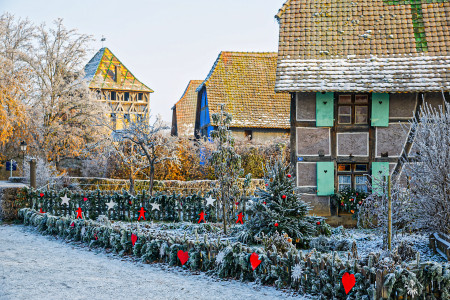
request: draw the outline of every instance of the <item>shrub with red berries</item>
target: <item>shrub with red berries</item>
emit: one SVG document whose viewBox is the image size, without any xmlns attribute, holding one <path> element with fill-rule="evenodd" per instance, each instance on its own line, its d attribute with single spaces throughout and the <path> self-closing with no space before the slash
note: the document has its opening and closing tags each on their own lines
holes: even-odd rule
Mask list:
<svg viewBox="0 0 450 300">
<path fill-rule="evenodd" d="M 363 203 L 368 195 L 367 193 L 359 191 L 352 189 L 347 189 L 334 195 L 333 197 L 335 204 L 339 207 L 339 211 L 343 211 L 351 213 L 356 216 L 358 211 L 360 207 Z"/>
</svg>

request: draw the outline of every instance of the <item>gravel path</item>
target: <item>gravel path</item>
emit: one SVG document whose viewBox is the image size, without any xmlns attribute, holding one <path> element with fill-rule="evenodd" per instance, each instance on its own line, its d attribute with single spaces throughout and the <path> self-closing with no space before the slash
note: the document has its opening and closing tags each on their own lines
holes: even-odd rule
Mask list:
<svg viewBox="0 0 450 300">
<path fill-rule="evenodd" d="M 295 297 L 271 287 L 263 287 L 250 283 L 243 283 L 235 281 L 224 281 L 201 274 L 195 275 L 178 267 L 170 268 L 165 265 L 148 265 L 122 258 L 111 254 L 107 254 L 100 250 L 93 250 L 34 232 L 32 228 L 25 227 L 21 225 L 1 225 L 0 230 L 0 300 L 19 299 L 159 299 L 183 300 L 187 299 L 206 300 L 221 299 L 225 300 L 252 299 L 289 299 Z"/>
</svg>

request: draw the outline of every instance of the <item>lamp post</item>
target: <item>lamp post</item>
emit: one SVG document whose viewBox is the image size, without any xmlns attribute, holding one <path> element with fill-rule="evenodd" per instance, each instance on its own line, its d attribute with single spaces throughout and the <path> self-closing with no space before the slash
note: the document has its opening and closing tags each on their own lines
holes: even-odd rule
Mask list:
<svg viewBox="0 0 450 300">
<path fill-rule="evenodd" d="M 27 143 L 24 141 L 23 140 L 20 144 L 20 148 L 23 153 L 23 159 L 22 176 L 26 175 L 24 173 L 25 160 L 24 159 L 25 153 L 27 149 Z"/>
</svg>

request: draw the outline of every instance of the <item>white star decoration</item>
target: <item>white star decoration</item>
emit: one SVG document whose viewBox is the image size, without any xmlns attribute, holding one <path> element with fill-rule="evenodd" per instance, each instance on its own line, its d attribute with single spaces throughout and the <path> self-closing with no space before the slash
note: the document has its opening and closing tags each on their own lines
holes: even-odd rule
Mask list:
<svg viewBox="0 0 450 300">
<path fill-rule="evenodd" d="M 67 197 L 67 194 L 65 194 L 64 197 L 60 197 L 62 201 L 61 204 L 61 205 L 65 204 L 69 205 L 69 200 L 71 199 Z"/>
<path fill-rule="evenodd" d="M 108 210 L 111 209 L 113 209 L 116 204 L 114 201 L 111 200 L 107 203 L 105 204 L 108 206 Z"/>
<path fill-rule="evenodd" d="M 159 212 L 160 208 L 160 204 L 154 203 L 150 203 L 151 207 L 152 205 L 152 210 L 158 210 Z"/>
<path fill-rule="evenodd" d="M 213 199 L 210 195 L 209 197 L 205 199 L 207 201 L 206 206 L 210 205 L 213 206 L 214 206 L 214 202 L 217 200 Z"/>
</svg>

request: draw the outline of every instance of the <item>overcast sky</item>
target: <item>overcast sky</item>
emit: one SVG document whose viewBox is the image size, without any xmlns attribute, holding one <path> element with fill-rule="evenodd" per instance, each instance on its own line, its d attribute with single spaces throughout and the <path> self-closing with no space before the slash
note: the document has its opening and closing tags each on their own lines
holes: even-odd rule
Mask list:
<svg viewBox="0 0 450 300">
<path fill-rule="evenodd" d="M 119 0 L 0 0 L 0 12 L 9 12 L 19 17 L 27 17 L 36 24 L 45 23 L 49 25 L 57 18 L 63 18 L 66 28 L 77 28 L 79 32 L 93 35 L 96 41 L 91 45 L 94 50 L 92 55 L 102 47 L 100 39 L 103 34 L 106 38 L 105 44 L 137 78 L 155 91 L 151 96 L 151 108 L 153 114 L 161 114 L 166 121 L 171 121 L 171 107 L 178 101 L 190 79 L 204 80 L 209 72 L 220 51 L 277 51 L 278 35 L 278 25 L 274 16 L 286 0 Z"/>
</svg>

